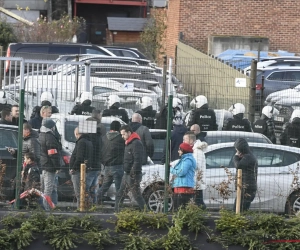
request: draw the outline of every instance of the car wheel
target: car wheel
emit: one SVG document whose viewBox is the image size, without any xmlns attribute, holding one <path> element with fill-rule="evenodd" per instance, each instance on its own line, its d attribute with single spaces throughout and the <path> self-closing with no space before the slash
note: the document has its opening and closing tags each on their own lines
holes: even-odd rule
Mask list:
<svg viewBox="0 0 300 250">
<path fill-rule="evenodd" d="M 164 195 L 165 193 L 164 186 L 160 185 L 156 186 L 157 185 L 152 185 L 154 186 L 149 187 L 149 189 L 145 191 L 144 196 L 145 201 L 149 210 L 155 212 L 163 212 L 164 210 Z M 173 200 L 170 194 L 169 193 L 168 200 L 168 211 L 172 211 L 171 210 L 173 206 Z"/>
<path fill-rule="evenodd" d="M 297 192 L 293 192 L 288 198 L 286 202 L 285 209 L 285 213 L 288 214 L 295 214 L 300 211 L 300 191 L 295 191 Z"/>
</svg>

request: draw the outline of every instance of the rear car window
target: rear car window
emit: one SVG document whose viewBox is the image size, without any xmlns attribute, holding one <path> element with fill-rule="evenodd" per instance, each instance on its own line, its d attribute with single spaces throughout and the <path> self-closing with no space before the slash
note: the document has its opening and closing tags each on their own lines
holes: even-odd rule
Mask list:
<svg viewBox="0 0 300 250">
<path fill-rule="evenodd" d="M 56 54 L 60 55 L 67 54 L 79 54 L 80 52 L 80 47 L 74 46 L 50 46 L 49 49 L 49 54 Z"/>
</svg>

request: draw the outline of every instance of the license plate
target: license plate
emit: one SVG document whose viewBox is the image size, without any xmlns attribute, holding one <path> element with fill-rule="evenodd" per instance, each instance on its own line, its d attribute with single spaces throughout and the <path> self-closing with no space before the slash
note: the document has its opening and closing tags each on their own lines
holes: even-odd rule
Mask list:
<svg viewBox="0 0 300 250">
<path fill-rule="evenodd" d="M 275 122 L 276 121 L 280 121 L 283 122 L 284 121 L 284 117 L 274 117 Z"/>
</svg>

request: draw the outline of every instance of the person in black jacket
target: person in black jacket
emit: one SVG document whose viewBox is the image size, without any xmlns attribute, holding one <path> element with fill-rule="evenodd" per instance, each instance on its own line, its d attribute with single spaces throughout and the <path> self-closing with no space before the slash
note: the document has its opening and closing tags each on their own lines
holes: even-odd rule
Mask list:
<svg viewBox="0 0 300 250">
<path fill-rule="evenodd" d="M 129 123 L 129 119 L 128 114 L 126 110 L 122 108 L 120 108 L 120 100 L 119 96 L 115 95 L 110 95 L 108 98 L 108 103 L 107 103 L 109 108 L 104 110 L 102 114 L 102 117 L 112 116 L 117 117 L 123 121 L 127 124 Z"/>
<path fill-rule="evenodd" d="M 47 118 L 51 117 L 52 113 L 52 109 L 51 106 L 42 106 L 40 110 L 40 113 L 35 115 L 35 117 L 29 120 L 29 124 L 31 125 L 33 129 L 40 129 L 42 125 L 42 122 L 43 118 Z"/>
<path fill-rule="evenodd" d="M 241 169 L 242 171 L 242 190 L 241 205 L 240 212 L 249 210 L 252 201 L 254 200 L 257 189 L 257 180 L 258 164 L 257 160 L 250 150 L 250 148 L 246 140 L 242 138 L 238 138 L 233 146 L 236 148 L 236 153 L 233 159 L 236 169 L 236 170 Z M 235 201 L 233 209 L 236 210 L 236 201 Z"/>
<path fill-rule="evenodd" d="M 285 123 L 283 126 L 283 132 L 280 137 L 281 146 L 282 145 L 287 145 L 292 147 L 296 147 L 300 148 L 300 110 L 294 110 L 291 116 L 290 121 L 290 122 Z"/>
<path fill-rule="evenodd" d="M 275 130 L 275 126 L 273 118 L 274 115 L 278 115 L 279 113 L 279 111 L 273 107 L 269 106 L 267 106 L 262 109 L 262 113 L 261 118 L 255 121 L 253 125 L 253 132 L 264 134 L 266 136 L 270 139 L 272 143 L 276 144 Z"/>
<path fill-rule="evenodd" d="M 92 94 L 89 92 L 82 92 L 80 95 L 80 104 L 76 104 L 73 108 L 71 112 L 71 115 L 85 115 L 90 116 L 92 115 L 92 111 L 96 108 L 92 106 L 91 107 L 92 101 Z"/>
<path fill-rule="evenodd" d="M 200 130 L 200 126 L 197 124 L 195 124 L 191 126 L 190 131 L 192 131 L 195 135 L 197 140 L 200 140 L 202 142 L 206 142 L 206 139 L 205 138 L 207 134 L 207 132 L 204 132 Z"/>
<path fill-rule="evenodd" d="M 119 190 L 121 183 L 122 178 L 124 174 L 123 163 L 125 144 L 119 131 L 121 126 L 120 122 L 114 120 L 110 125 L 110 130 L 107 134 L 102 137 L 103 145 L 104 145 L 103 150 L 103 163 L 105 167 L 104 179 L 102 185 L 98 191 L 98 199 L 101 204 L 103 196 L 107 191 L 110 187 L 114 180 L 116 192 L 117 194 Z"/>
<path fill-rule="evenodd" d="M 56 106 L 52 106 L 53 98 L 54 100 L 52 93 L 46 91 L 41 94 L 41 105 L 39 106 L 35 106 L 32 111 L 30 118 L 31 119 L 37 116 L 40 116 L 40 111 L 43 106 L 47 106 L 51 107 L 51 112 L 52 114 L 57 113 L 59 113 L 59 111 L 57 107 Z"/>
<path fill-rule="evenodd" d="M 218 127 L 216 120 L 216 115 L 214 111 L 214 110 L 208 108 L 208 104 L 206 96 L 200 95 L 196 97 L 191 101 L 191 106 L 196 108 L 195 109 L 191 111 L 188 119 L 187 126 L 189 129 L 193 124 L 197 124 L 200 126 L 200 130 L 204 132 L 207 131 L 215 131 L 219 128 Z"/>
<path fill-rule="evenodd" d="M 9 125 L 13 125 L 12 122 L 12 114 L 10 109 L 3 109 L 1 112 L 1 117 L 0 124 Z"/>
<path fill-rule="evenodd" d="M 129 191 L 131 191 L 132 195 L 137 203 L 141 211 L 146 208 L 146 204 L 140 190 L 140 183 L 142 179 L 142 172 L 143 150 L 143 146 L 138 135 L 133 131 L 129 125 L 125 125 L 120 128 L 120 132 L 122 137 L 125 141 L 124 162 L 124 176 L 123 176 L 120 188 L 116 196 L 115 205 L 115 211 L 119 213 L 119 207 L 122 202 Z"/>
<path fill-rule="evenodd" d="M 93 166 L 93 150 L 94 150 L 92 141 L 90 140 L 90 136 L 87 134 L 81 134 L 79 133 L 79 129 L 78 127 L 74 129 L 74 134 L 77 140 L 77 141 L 70 160 L 70 170 L 71 178 L 73 185 L 77 202 L 77 208 L 79 208 L 80 194 L 80 170 L 81 164 L 86 164 L 86 169 L 91 169 Z"/>
<path fill-rule="evenodd" d="M 146 96 L 141 98 L 137 101 L 137 106 L 138 104 L 141 108 L 142 109 L 135 112 L 139 114 L 142 116 L 142 124 L 150 129 L 154 129 L 156 113 L 156 110 L 153 110 L 153 102 L 152 98 Z"/>
<path fill-rule="evenodd" d="M 86 170 L 86 189 L 92 199 L 93 204 L 97 204 L 97 195 L 99 183 L 98 178 L 101 171 L 101 168 L 103 160 L 103 153 L 102 155 L 103 145 L 102 138 L 101 129 L 97 124 L 96 133 L 89 133 L 90 140 L 92 141 L 93 147 L 93 155 L 92 166 Z M 92 121 L 97 123 L 96 119 L 90 117 L 85 120 L 88 121 Z"/>
<path fill-rule="evenodd" d="M 56 171 L 60 170 L 60 151 L 62 147 L 61 144 L 55 135 L 55 122 L 50 118 L 43 118 L 42 125 L 40 129 L 40 133 L 39 138 L 41 146 L 41 155 L 40 162 L 42 171 L 42 175 L 41 182 L 44 194 L 52 198 L 52 193 L 55 187 L 54 188 L 55 183 Z M 43 203 L 45 210 L 51 210 L 48 203 L 45 199 Z"/>
<path fill-rule="evenodd" d="M 19 105 L 12 105 L 11 109 L 12 115 L 12 125 L 18 126 L 19 124 Z M 27 120 L 25 119 L 23 119 L 23 124 L 27 122 Z"/>
</svg>

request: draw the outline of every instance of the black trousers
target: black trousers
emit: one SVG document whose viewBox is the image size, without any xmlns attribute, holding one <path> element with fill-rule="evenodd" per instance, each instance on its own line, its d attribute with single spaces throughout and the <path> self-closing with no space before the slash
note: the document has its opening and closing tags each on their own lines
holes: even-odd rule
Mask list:
<svg viewBox="0 0 300 250">
<path fill-rule="evenodd" d="M 249 210 L 251 203 L 254 199 L 255 198 L 256 190 L 248 190 L 246 189 L 242 191 L 241 203 L 240 212 L 243 212 Z M 235 200 L 233 210 L 236 211 L 236 198 Z"/>
<path fill-rule="evenodd" d="M 174 193 L 173 196 L 173 206 L 174 210 L 178 210 L 180 206 L 184 206 L 188 204 L 192 199 L 194 199 L 195 194 L 191 193 L 183 193 L 177 194 L 179 193 Z"/>
<path fill-rule="evenodd" d="M 195 194 L 194 198 L 195 200 L 195 204 L 202 207 L 204 209 L 206 209 L 206 206 L 203 199 L 203 190 L 195 190 Z"/>
</svg>

